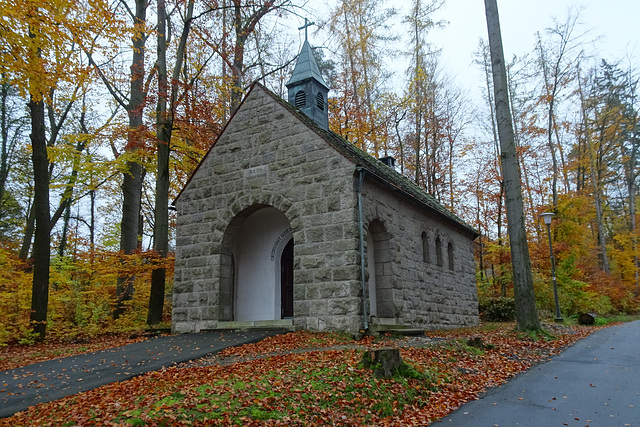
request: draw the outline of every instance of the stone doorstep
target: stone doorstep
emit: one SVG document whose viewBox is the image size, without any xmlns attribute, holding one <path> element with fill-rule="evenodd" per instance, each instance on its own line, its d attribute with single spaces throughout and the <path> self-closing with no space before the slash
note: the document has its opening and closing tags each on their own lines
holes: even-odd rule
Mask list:
<svg viewBox="0 0 640 427">
<path fill-rule="evenodd" d="M 237 329 L 241 330 L 252 329 L 287 329 L 294 331 L 293 319 L 282 319 L 278 320 L 271 320 L 249 321 L 226 321 L 218 322 L 216 330 L 228 330 Z"/>
<path fill-rule="evenodd" d="M 380 334 L 387 333 L 392 335 L 409 336 L 424 336 L 427 329 L 422 329 L 412 328 L 408 326 L 403 327 L 405 328 L 393 328 L 375 327 L 371 327 L 370 330 L 371 334 L 375 336 Z"/>
<path fill-rule="evenodd" d="M 419 336 L 425 334 L 426 329 L 422 328 L 415 328 L 409 325 L 398 324 L 396 318 L 374 318 L 371 322 L 369 330 L 374 335 L 378 335 L 381 333 L 389 333 L 393 335 L 414 336 Z"/>
<path fill-rule="evenodd" d="M 395 318 L 372 317 L 370 323 L 373 325 L 397 325 L 397 319 Z"/>
</svg>

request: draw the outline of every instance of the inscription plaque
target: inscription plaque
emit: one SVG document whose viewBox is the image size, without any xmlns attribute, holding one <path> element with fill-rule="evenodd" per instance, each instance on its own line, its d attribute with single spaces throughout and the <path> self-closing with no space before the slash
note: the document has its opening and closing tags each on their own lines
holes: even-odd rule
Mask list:
<svg viewBox="0 0 640 427">
<path fill-rule="evenodd" d="M 244 170 L 244 180 L 264 180 L 268 177 L 268 173 L 269 169 L 268 164 L 259 166 Z"/>
</svg>

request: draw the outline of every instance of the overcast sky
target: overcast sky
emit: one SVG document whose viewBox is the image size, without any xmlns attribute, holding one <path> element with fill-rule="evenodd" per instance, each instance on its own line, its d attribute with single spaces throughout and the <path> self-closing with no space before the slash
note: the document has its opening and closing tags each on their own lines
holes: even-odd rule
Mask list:
<svg viewBox="0 0 640 427">
<path fill-rule="evenodd" d="M 505 55 L 507 62 L 515 55 L 521 56 L 532 52 L 535 45 L 535 35 L 538 31 L 544 36 L 545 29 L 552 26 L 554 16 L 561 24 L 566 21 L 569 9 L 583 7 L 576 32 L 590 32 L 587 38 L 591 40 L 601 37 L 595 46 L 584 46 L 590 53 L 597 52 L 598 57 L 614 62 L 631 56 L 633 66 L 640 72 L 640 0 L 498 0 L 498 4 Z M 442 49 L 441 62 L 443 71 L 453 76 L 458 85 L 472 93 L 474 98 L 479 96 L 483 79 L 478 67 L 472 64 L 473 54 L 478 48 L 479 39 L 488 39 L 484 9 L 484 0 L 446 0 L 445 7 L 438 12 L 435 18 L 450 22 L 444 28 L 433 30 L 428 36 L 434 47 Z M 308 6 L 312 11 L 310 19 L 326 19 L 329 11 L 338 0 L 309 0 Z M 411 0 L 386 0 L 384 5 L 398 8 L 398 22 L 406 15 L 411 4 Z M 328 36 L 321 32 L 310 36 L 310 44 L 315 45 L 325 44 Z M 402 29 L 396 24 L 393 30 L 398 34 Z M 394 59 L 392 63 L 400 66 L 400 59 Z M 304 32 L 298 32 L 302 42 Z M 406 45 L 397 47 L 406 50 Z"/>
<path fill-rule="evenodd" d="M 612 61 L 620 60 L 632 54 L 636 69 L 640 69 L 640 0 L 586 0 L 582 1 L 560 0 L 498 0 L 498 5 L 505 56 L 507 61 L 515 55 L 520 56 L 532 51 L 535 44 L 535 34 L 538 30 L 544 36 L 545 29 L 552 26 L 554 17 L 560 22 L 565 22 L 570 8 L 585 7 L 580 15 L 578 32 L 590 31 L 588 38 L 593 39 L 601 37 L 595 46 L 599 53 L 599 57 Z M 469 74 L 473 53 L 477 48 L 479 38 L 487 39 L 486 23 L 483 0 L 447 0 L 445 8 L 438 15 L 450 22 L 445 28 L 433 32 L 433 43 L 442 48 L 442 58 L 444 67 L 452 74 L 461 77 Z"/>
</svg>

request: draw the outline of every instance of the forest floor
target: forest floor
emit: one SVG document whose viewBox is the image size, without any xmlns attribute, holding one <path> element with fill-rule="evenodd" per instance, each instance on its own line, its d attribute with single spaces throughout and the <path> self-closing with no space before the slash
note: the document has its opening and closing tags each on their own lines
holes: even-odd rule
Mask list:
<svg viewBox="0 0 640 427">
<path fill-rule="evenodd" d="M 0 419 L 0 426 L 39 425 L 357 425 L 426 425 L 446 415 L 467 401 L 475 399 L 489 388 L 498 386 L 517 374 L 551 357 L 601 327 L 544 325 L 549 333 L 535 336 L 515 332 L 513 323 L 487 323 L 475 328 L 430 332 L 420 337 L 368 337 L 356 342 L 348 335 L 299 332 L 271 337 L 257 343 L 228 348 L 212 356 L 111 384 L 55 401 L 40 404 L 8 418 Z M 131 338 L 113 337 L 95 343 L 23 346 L 13 346 L 0 349 L 0 367 L 7 369 L 51 358 L 127 344 Z M 378 379 L 361 362 L 364 351 L 383 347 L 399 348 L 403 359 L 411 368 L 389 379 Z M 470 347 L 468 340 L 480 337 L 484 348 Z"/>
</svg>

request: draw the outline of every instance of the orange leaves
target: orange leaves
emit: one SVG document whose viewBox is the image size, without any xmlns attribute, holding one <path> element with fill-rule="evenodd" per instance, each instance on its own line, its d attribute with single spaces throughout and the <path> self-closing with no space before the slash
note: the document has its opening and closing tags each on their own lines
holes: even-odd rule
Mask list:
<svg viewBox="0 0 640 427">
<path fill-rule="evenodd" d="M 524 339 L 512 330 L 513 325 L 506 324 L 491 332 L 467 329 L 442 333 L 445 339 L 430 343 L 426 340 L 387 338 L 352 341 L 341 335 L 300 332 L 269 338 L 261 342 L 223 351 L 225 356 L 241 356 L 245 358 L 241 363 L 185 368 L 172 368 L 148 374 L 55 402 L 39 405 L 22 414 L 0 421 L 0 426 L 44 422 L 56 424 L 68 421 L 77 425 L 94 425 L 108 423 L 132 423 L 184 425 L 392 425 L 400 426 L 426 425 L 444 416 L 466 402 L 477 398 L 486 388 L 500 385 L 519 372 L 555 354 L 562 348 L 590 333 L 593 329 L 558 329 L 555 339 L 549 341 Z M 380 345 L 400 347 L 403 359 L 420 372 L 421 378 L 398 377 L 386 380 L 375 379 L 370 371 L 362 368 L 360 361 L 364 349 Z M 464 344 L 468 338 L 479 335 L 494 348 L 481 351 L 472 349 Z"/>
<path fill-rule="evenodd" d="M 242 356 L 278 352 L 283 352 L 303 348 L 324 348 L 347 343 L 351 339 L 345 334 L 320 334 L 307 331 L 300 331 L 300 332 L 278 335 L 271 337 L 257 343 L 244 345 L 240 347 L 234 347 L 223 350 L 218 354 L 225 357 L 230 356 Z"/>
</svg>

